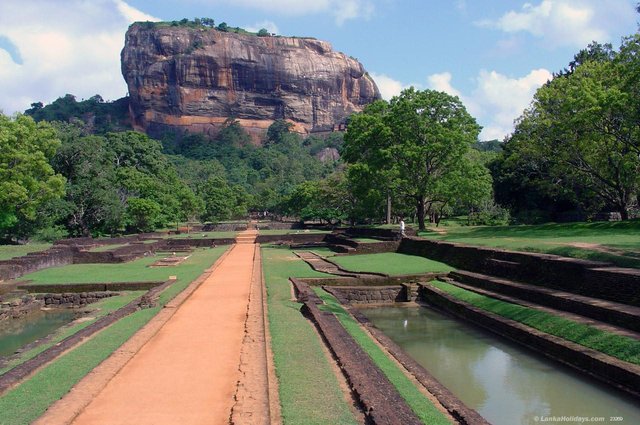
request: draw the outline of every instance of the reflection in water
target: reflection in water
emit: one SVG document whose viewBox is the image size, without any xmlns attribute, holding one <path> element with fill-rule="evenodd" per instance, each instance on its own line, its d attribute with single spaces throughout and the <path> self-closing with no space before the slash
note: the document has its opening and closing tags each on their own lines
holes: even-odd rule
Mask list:
<svg viewBox="0 0 640 425">
<path fill-rule="evenodd" d="M 611 416 L 624 417 L 623 424 L 640 424 L 640 405 L 620 393 L 511 343 L 427 308 L 382 307 L 362 310 L 372 323 L 391 338 L 466 404 L 475 409 L 492 424 L 536 424 L 536 417 L 561 416 L 604 417 L 607 424 Z"/>
<path fill-rule="evenodd" d="M 26 316 L 15 319 L 8 319 L 0 322 L 0 357 L 12 355 L 17 349 L 38 339 L 46 336 L 58 328 L 72 321 L 74 317 L 74 312 L 70 310 L 56 310 L 54 311 L 39 311 L 31 313 Z"/>
</svg>

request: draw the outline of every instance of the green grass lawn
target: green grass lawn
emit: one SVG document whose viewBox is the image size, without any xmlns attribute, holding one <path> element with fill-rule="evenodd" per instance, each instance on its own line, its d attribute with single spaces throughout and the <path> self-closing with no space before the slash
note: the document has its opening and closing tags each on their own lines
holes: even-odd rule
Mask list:
<svg viewBox="0 0 640 425">
<path fill-rule="evenodd" d="M 361 243 L 377 243 L 382 242 L 381 240 L 369 238 L 361 237 L 356 237 L 358 238 L 353 238 L 354 241 Z"/>
<path fill-rule="evenodd" d="M 184 289 L 216 261 L 228 247 L 201 250 L 203 255 L 198 257 L 197 263 L 184 268 L 178 276 L 178 280 L 160 295 L 158 304 L 155 308 L 144 309 L 127 316 L 102 331 L 85 343 L 65 354 L 40 370 L 31 377 L 0 397 L 0 425 L 20 425 L 30 423 L 44 413 L 47 407 L 65 394 L 82 378 L 105 359 L 161 310 L 163 306 Z"/>
<path fill-rule="evenodd" d="M 216 239 L 231 238 L 235 238 L 239 232 L 233 231 L 220 231 L 198 232 L 193 231 L 189 233 L 172 234 L 167 236 L 168 239 Z"/>
<path fill-rule="evenodd" d="M 441 240 L 464 243 L 472 245 L 482 245 L 520 251 L 540 252 L 579 258 L 611 262 L 619 266 L 640 268 L 640 219 L 622 222 L 606 222 L 505 226 L 461 226 L 441 227 L 447 234 L 438 234 L 432 231 L 421 232 L 420 236 Z M 594 244 L 598 246 L 584 246 L 584 244 Z"/>
<path fill-rule="evenodd" d="M 32 242 L 27 244 L 21 245 L 0 245 L 0 260 L 7 260 L 16 257 L 23 256 L 29 253 L 34 252 L 46 250 L 53 245 L 50 243 L 38 243 Z"/>
<path fill-rule="evenodd" d="M 310 229 L 265 229 L 263 230 L 259 230 L 259 235 L 278 235 L 299 234 L 327 234 L 332 232 L 330 231 Z"/>
<path fill-rule="evenodd" d="M 331 366 L 324 352 L 323 344 L 313 326 L 300 312 L 301 304 L 292 300 L 291 288 L 288 277 L 330 277 L 314 271 L 289 250 L 263 247 L 262 252 L 263 269 L 266 283 L 269 325 L 275 367 L 277 376 L 283 423 L 292 425 L 303 424 L 357 424 L 356 419 L 350 409 Z"/>
<path fill-rule="evenodd" d="M 110 251 L 129 245 L 126 243 L 122 244 L 118 244 L 104 245 L 96 247 L 89 249 L 89 252 L 103 252 Z"/>
<path fill-rule="evenodd" d="M 509 303 L 469 291 L 444 282 L 432 281 L 431 284 L 460 300 L 465 301 L 479 308 L 519 322 L 539 330 L 596 350 L 624 361 L 640 365 L 640 341 L 634 339 L 603 331 L 599 329 L 531 308 Z"/>
<path fill-rule="evenodd" d="M 377 254 L 349 255 L 350 256 L 335 256 L 331 260 L 338 264 L 344 269 L 356 272 L 375 272 L 393 275 L 418 274 L 432 272 L 447 272 L 455 270 L 446 264 L 422 257 L 396 253 L 379 253 Z"/>
<path fill-rule="evenodd" d="M 181 279 L 183 274 L 188 275 L 195 273 L 201 273 L 205 264 L 210 264 L 211 256 L 220 256 L 229 246 L 222 246 L 211 249 L 198 249 L 193 251 L 188 259 L 176 267 L 147 267 L 166 255 L 158 255 L 146 257 L 126 263 L 114 264 L 77 264 L 51 268 L 24 275 L 19 281 L 31 280 L 33 284 L 95 283 L 106 282 L 163 281 L 174 275 Z"/>
<path fill-rule="evenodd" d="M 324 301 L 325 305 L 319 307 L 323 310 L 333 313 L 347 331 L 358 343 L 396 388 L 402 397 L 417 416 L 426 424 L 450 424 L 448 420 L 416 387 L 399 368 L 363 330 L 352 316 L 346 312 L 336 299 L 321 288 L 313 287 L 316 294 Z"/>
</svg>

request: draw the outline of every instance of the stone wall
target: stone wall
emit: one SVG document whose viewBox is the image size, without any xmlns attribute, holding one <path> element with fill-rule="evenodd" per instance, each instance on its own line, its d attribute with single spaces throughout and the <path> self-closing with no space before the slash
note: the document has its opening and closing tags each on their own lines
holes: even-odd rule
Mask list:
<svg viewBox="0 0 640 425">
<path fill-rule="evenodd" d="M 443 262 L 458 268 L 475 272 L 539 285 L 592 297 L 600 298 L 627 304 L 640 306 L 640 270 L 634 269 L 615 268 L 606 263 L 563 257 L 547 254 L 508 251 L 489 247 L 478 247 L 455 243 L 414 238 L 403 238 L 397 252 L 421 256 Z"/>
<path fill-rule="evenodd" d="M 76 307 L 81 306 L 99 301 L 102 299 L 120 295 L 118 292 L 89 292 L 75 293 L 71 292 L 38 294 L 35 299 L 41 302 L 46 306 L 58 307 Z"/>
<path fill-rule="evenodd" d="M 149 290 L 165 283 L 161 281 L 142 281 L 140 282 L 119 282 L 97 283 L 78 283 L 56 284 L 22 284 L 17 286 L 17 288 L 32 293 L 71 293 L 94 292 L 117 291 L 134 291 Z"/>
<path fill-rule="evenodd" d="M 0 321 L 11 319 L 15 319 L 26 315 L 35 310 L 39 310 L 43 304 L 36 302 L 33 296 L 26 295 L 8 302 L 0 302 Z"/>
<path fill-rule="evenodd" d="M 180 238 L 176 239 L 169 239 L 162 241 L 159 249 L 166 250 L 170 250 L 173 248 L 207 248 L 222 245 L 229 245 L 235 243 L 235 238 Z"/>
<path fill-rule="evenodd" d="M 367 228 L 353 227 L 347 228 L 344 232 L 348 235 L 352 237 L 363 237 L 374 238 L 382 240 L 400 240 L 401 238 L 399 227 L 395 229 Z M 406 228 L 405 233 L 408 236 L 415 236 L 416 232 L 413 228 Z"/>
<path fill-rule="evenodd" d="M 57 245 L 47 250 L 34 253 L 4 261 L 0 261 L 0 281 L 15 279 L 25 274 L 52 267 L 68 265 L 73 263 L 76 249 L 69 246 Z"/>
<path fill-rule="evenodd" d="M 394 285 L 392 286 L 369 286 L 365 287 L 361 286 L 323 286 L 323 289 L 335 296 L 342 304 L 359 304 L 380 303 L 407 302 L 407 290 L 406 286 L 400 285 Z"/>
<path fill-rule="evenodd" d="M 321 233 L 293 233 L 295 234 L 272 235 L 258 235 L 256 239 L 256 243 L 272 243 L 277 242 L 295 244 L 311 243 L 322 242 L 327 234 Z"/>
<path fill-rule="evenodd" d="M 356 248 L 355 254 L 371 254 L 389 252 L 396 252 L 399 246 L 400 241 L 385 241 L 381 242 L 376 242 L 370 243 L 364 242 L 358 242 Z"/>
</svg>

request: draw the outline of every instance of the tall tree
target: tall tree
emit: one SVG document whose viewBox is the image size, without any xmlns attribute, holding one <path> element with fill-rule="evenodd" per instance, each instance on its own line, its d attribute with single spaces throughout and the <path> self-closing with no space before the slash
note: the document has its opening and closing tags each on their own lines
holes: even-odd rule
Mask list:
<svg viewBox="0 0 640 425">
<path fill-rule="evenodd" d="M 0 114 L 0 236 L 9 238 L 27 235 L 17 235 L 12 230 L 21 221 L 28 221 L 32 222 L 36 220 L 36 212 L 40 206 L 47 202 L 60 197 L 64 192 L 64 179 L 60 174 L 56 174 L 50 165 L 49 161 L 60 144 L 54 129 L 46 123 L 37 123 L 30 117 L 21 114 L 12 119 Z"/>
<path fill-rule="evenodd" d="M 617 59 L 609 61 L 588 61 L 579 65 L 572 74 L 563 78 L 557 78 L 537 91 L 532 105 L 519 120 L 510 144 L 520 146 L 519 152 L 525 149 L 538 161 L 545 161 L 548 165 L 549 175 L 558 184 L 565 187 L 581 186 L 587 193 L 594 194 L 609 207 L 618 211 L 623 219 L 628 218 L 629 210 L 637 204 L 637 195 L 640 188 L 640 168 L 637 111 L 633 110 L 637 101 L 628 86 L 627 72 Z"/>
<path fill-rule="evenodd" d="M 353 126 L 353 119 L 349 124 L 345 138 L 345 149 L 347 161 L 366 164 L 372 170 L 381 169 L 398 193 L 413 200 L 420 230 L 425 228 L 425 218 L 429 204 L 438 199 L 438 181 L 446 178 L 455 168 L 478 138 L 480 127 L 467 111 L 459 99 L 442 92 L 430 90 L 420 91 L 410 88 L 393 98 L 387 107 L 380 104 L 369 110 L 365 109 L 362 115 L 370 115 L 366 118 L 355 118 L 357 125 Z M 366 147 L 363 155 L 357 154 L 358 146 Z M 365 125 L 366 120 L 370 121 L 375 131 Z"/>
</svg>

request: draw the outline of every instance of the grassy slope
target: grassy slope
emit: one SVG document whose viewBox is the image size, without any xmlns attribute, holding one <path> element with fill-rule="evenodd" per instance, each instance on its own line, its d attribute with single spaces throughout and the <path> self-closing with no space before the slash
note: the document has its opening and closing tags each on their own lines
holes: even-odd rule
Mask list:
<svg viewBox="0 0 640 425">
<path fill-rule="evenodd" d="M 420 257 L 396 253 L 380 253 L 378 254 L 369 254 L 346 256 L 336 256 L 331 259 L 345 269 L 358 272 L 374 272 L 385 273 L 391 275 L 415 274 L 431 272 L 448 272 L 454 270 L 446 264 Z"/>
<path fill-rule="evenodd" d="M 458 299 L 462 300 L 482 309 L 519 322 L 549 334 L 557 336 L 562 338 L 596 350 L 625 361 L 640 365 L 640 341 L 603 331 L 593 327 L 579 323 L 538 310 L 509 303 L 472 292 L 444 282 L 432 281 L 433 285 Z"/>
<path fill-rule="evenodd" d="M 611 262 L 620 266 L 640 268 L 640 220 L 620 222 L 604 222 L 509 226 L 452 226 L 442 227 L 447 233 L 442 235 L 431 232 L 422 232 L 421 236 L 442 240 L 465 243 L 473 245 L 482 245 L 522 251 L 541 252 L 565 256 Z M 597 244 L 616 252 L 601 252 L 591 249 L 569 246 L 573 243 L 584 243 Z"/>
<path fill-rule="evenodd" d="M 23 245 L 0 245 L 0 261 L 9 259 L 15 257 L 23 256 L 29 253 L 34 252 L 46 250 L 53 245 L 50 243 L 30 243 Z"/>
<path fill-rule="evenodd" d="M 210 250 L 202 250 L 194 264 L 184 267 L 178 275 L 178 281 L 160 295 L 158 307 L 138 311 L 122 319 L 98 334 L 87 342 L 59 358 L 7 393 L 0 397 L 0 425 L 16 425 L 30 423 L 42 414 L 49 405 L 67 393 L 72 386 L 107 357 L 153 317 L 166 303 L 185 288 L 208 268 L 229 247 L 220 247 Z"/>
<path fill-rule="evenodd" d="M 21 279 L 21 281 L 30 280 L 35 284 L 93 283 L 98 282 L 123 282 L 146 281 L 165 281 L 169 276 L 174 275 L 180 278 L 184 275 L 190 276 L 194 273 L 202 273 L 204 263 L 207 263 L 212 255 L 219 255 L 226 250 L 229 246 L 221 246 L 209 251 L 205 249 L 199 249 L 192 252 L 189 258 L 179 265 L 174 267 L 157 267 L 151 268 L 147 266 L 164 257 L 163 255 L 147 257 L 127 263 L 115 264 L 77 264 L 47 269 L 25 275 Z"/>
<path fill-rule="evenodd" d="M 284 424 L 353 424 L 358 423 L 351 412 L 332 369 L 323 351 L 322 342 L 308 320 L 304 318 L 300 312 L 300 304 L 291 300 L 289 277 L 326 277 L 327 275 L 315 272 L 288 250 L 269 248 L 262 248 L 262 257 L 267 293 L 269 325 L 274 361 L 279 384 L 279 392 Z"/>
<path fill-rule="evenodd" d="M 326 303 L 319 308 L 333 313 L 349 333 L 367 353 L 375 363 L 383 372 L 391 382 L 398 390 L 400 394 L 417 416 L 426 424 L 449 424 L 448 419 L 438 410 L 433 405 L 415 386 L 404 374 L 400 369 L 371 339 L 360 327 L 358 323 L 345 311 L 335 298 L 320 288 L 315 287 L 316 294 Z"/>
</svg>

